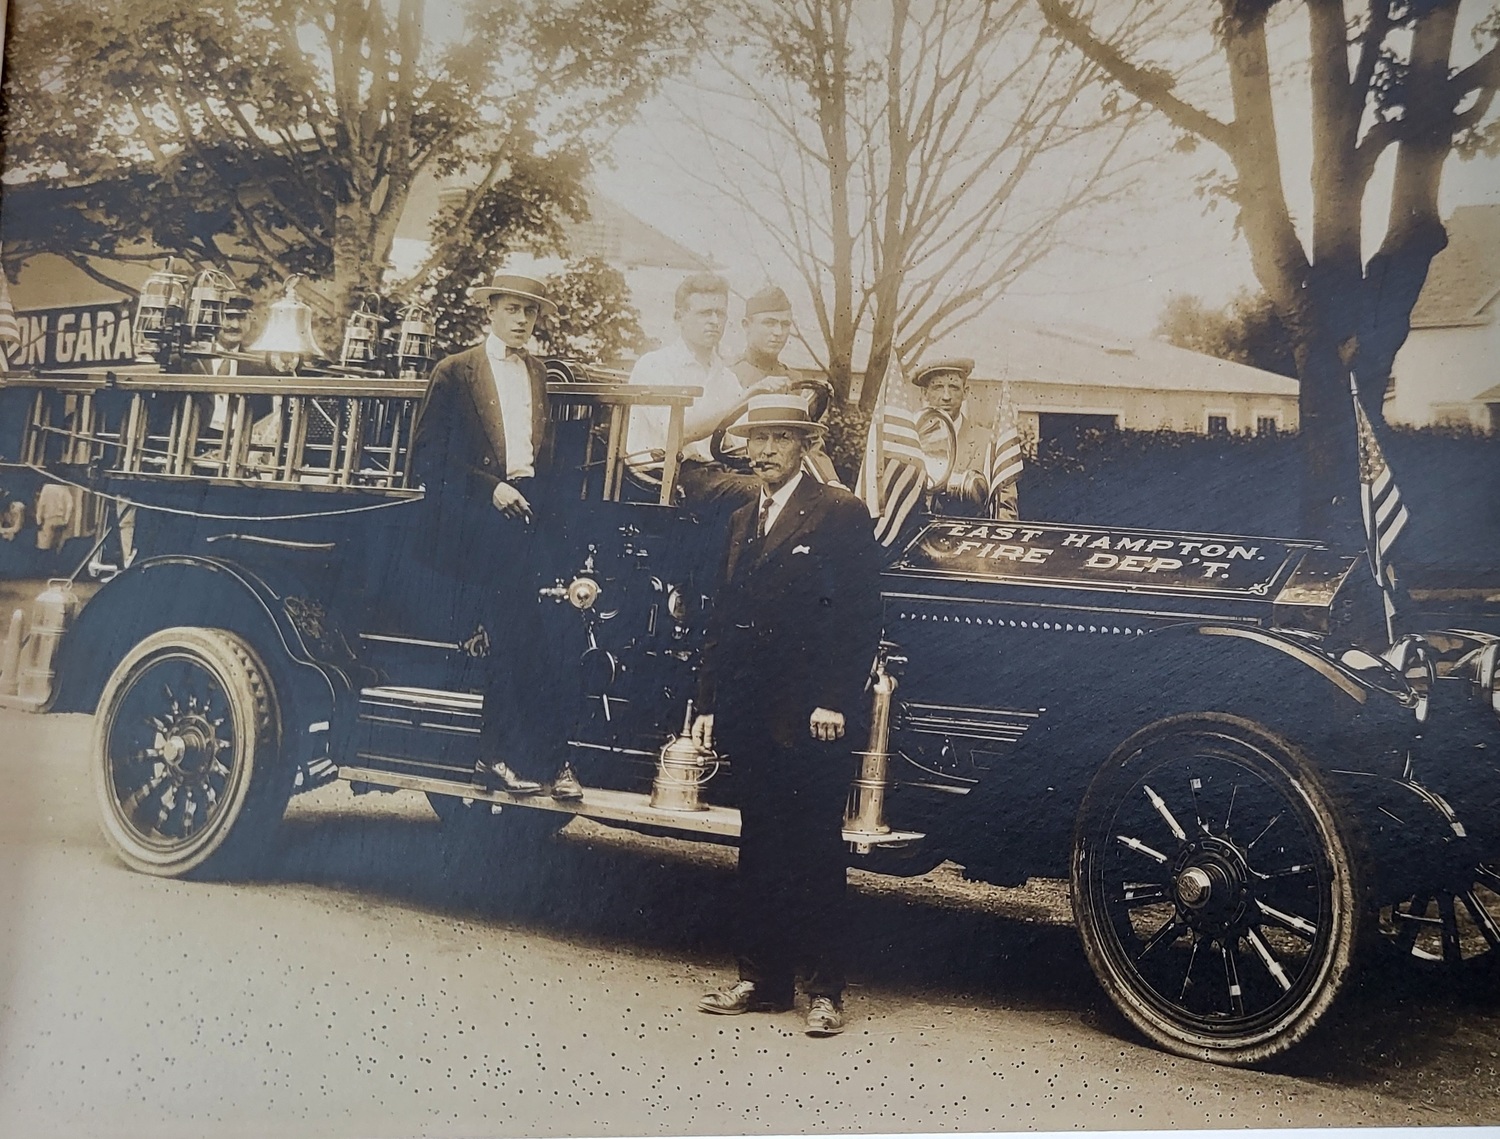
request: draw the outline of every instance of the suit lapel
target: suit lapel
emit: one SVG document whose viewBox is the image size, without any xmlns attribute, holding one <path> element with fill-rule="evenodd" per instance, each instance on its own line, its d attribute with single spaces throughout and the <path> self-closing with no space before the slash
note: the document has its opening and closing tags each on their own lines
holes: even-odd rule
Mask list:
<svg viewBox="0 0 1500 1139">
<path fill-rule="evenodd" d="M 811 522 L 812 511 L 820 496 L 819 483 L 804 473 L 801 480 L 764 540 L 757 557 L 757 562 L 763 562 L 774 552 L 807 529 Z"/>
<path fill-rule="evenodd" d="M 744 557 L 747 552 L 747 545 L 750 540 L 750 529 L 758 507 L 753 503 L 738 509 L 731 515 L 726 571 L 726 581 L 734 581 L 742 565 L 748 565 L 753 559 L 748 560 Z"/>
<path fill-rule="evenodd" d="M 506 470 L 506 453 L 504 424 L 493 374 L 489 361 L 485 344 L 481 342 L 471 353 L 468 363 L 468 386 L 470 395 L 475 405 L 478 419 L 494 453 L 501 478 Z"/>
</svg>

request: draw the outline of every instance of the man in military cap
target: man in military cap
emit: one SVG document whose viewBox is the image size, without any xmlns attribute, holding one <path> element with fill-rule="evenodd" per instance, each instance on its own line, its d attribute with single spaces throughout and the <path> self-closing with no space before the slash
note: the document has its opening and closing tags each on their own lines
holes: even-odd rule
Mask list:
<svg viewBox="0 0 1500 1139">
<path fill-rule="evenodd" d="M 993 422 L 981 419 L 968 405 L 968 381 L 976 363 L 971 358 L 941 358 L 919 366 L 912 373 L 911 382 L 922 390 L 924 406 L 943 412 L 953 421 L 956 438 L 952 473 L 974 472 L 983 478 L 987 487 L 991 472 L 987 469 L 991 446 L 996 438 L 996 427 Z M 1010 479 L 991 498 L 991 516 L 1003 520 L 1015 520 L 1019 515 L 1015 479 Z"/>
</svg>

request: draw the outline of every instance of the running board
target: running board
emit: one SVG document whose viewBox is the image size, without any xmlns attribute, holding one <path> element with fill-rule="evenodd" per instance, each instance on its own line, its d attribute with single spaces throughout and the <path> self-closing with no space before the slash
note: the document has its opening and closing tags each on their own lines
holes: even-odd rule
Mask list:
<svg viewBox="0 0 1500 1139">
<path fill-rule="evenodd" d="M 586 787 L 581 801 L 557 801 L 546 795 L 520 796 L 484 789 L 471 783 L 348 766 L 339 767 L 338 776 L 348 782 L 448 796 L 500 805 L 547 810 L 611 822 L 734 838 L 740 834 L 740 812 L 735 808 L 712 806 L 700 811 L 674 811 L 651 806 L 648 794 Z M 899 831 L 877 834 L 845 830 L 843 837 L 857 853 L 868 853 L 876 846 L 906 846 L 926 837 L 922 832 Z"/>
</svg>

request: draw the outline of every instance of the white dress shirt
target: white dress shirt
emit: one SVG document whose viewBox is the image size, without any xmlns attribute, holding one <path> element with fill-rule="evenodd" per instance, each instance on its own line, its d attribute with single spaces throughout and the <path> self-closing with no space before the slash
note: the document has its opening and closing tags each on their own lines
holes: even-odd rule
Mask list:
<svg viewBox="0 0 1500 1139">
<path fill-rule="evenodd" d="M 530 376 L 524 359 L 491 332 L 486 339 L 486 350 L 500 405 L 506 448 L 506 479 L 529 478 L 535 475 L 535 454 L 532 436 L 532 394 Z"/>
<path fill-rule="evenodd" d="M 768 497 L 771 505 L 766 513 L 765 535 L 769 535 L 787 503 L 804 476 L 800 470 L 774 493 L 768 496 L 763 486 L 761 490 L 757 510 L 765 510 Z"/>
<path fill-rule="evenodd" d="M 716 355 L 706 367 L 680 338 L 675 343 L 640 356 L 631 373 L 628 383 L 682 385 L 702 387 L 703 392 L 686 411 L 683 456 L 707 462 L 713 459 L 706 439 L 722 419 L 745 398 L 746 393 L 734 372 Z M 632 457 L 654 450 L 665 451 L 671 410 L 666 407 L 638 407 L 631 408 L 625 453 Z M 695 432 L 694 423 L 706 425 Z"/>
</svg>

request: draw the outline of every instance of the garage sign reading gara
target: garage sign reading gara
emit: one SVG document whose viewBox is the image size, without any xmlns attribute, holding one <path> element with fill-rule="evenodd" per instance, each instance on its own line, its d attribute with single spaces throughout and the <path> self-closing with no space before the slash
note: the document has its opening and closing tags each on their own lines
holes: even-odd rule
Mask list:
<svg viewBox="0 0 1500 1139">
<path fill-rule="evenodd" d="M 1087 586 L 1110 589 L 1221 594 L 1266 598 L 1291 562 L 1312 544 L 1267 539 L 1024 523 L 999 523 L 980 521 L 937 521 L 927 526 L 908 546 L 899 563 L 902 569 L 971 578 L 1011 580 L 1040 585 Z"/>
</svg>

